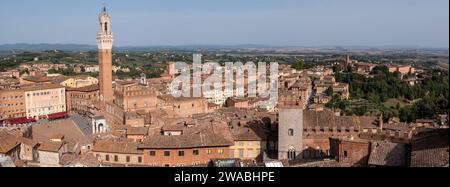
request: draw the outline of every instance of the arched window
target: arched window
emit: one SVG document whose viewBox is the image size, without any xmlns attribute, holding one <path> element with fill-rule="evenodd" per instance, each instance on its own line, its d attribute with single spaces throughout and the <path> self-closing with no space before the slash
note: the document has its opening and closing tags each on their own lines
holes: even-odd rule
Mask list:
<svg viewBox="0 0 450 187">
<path fill-rule="evenodd" d="M 100 123 L 97 128 L 97 133 L 104 133 L 102 132 L 103 130 L 103 125 L 104 124 Z"/>
<path fill-rule="evenodd" d="M 105 31 L 108 32 L 108 22 L 105 22 Z"/>
<path fill-rule="evenodd" d="M 288 152 L 288 159 L 290 160 L 294 160 L 296 156 L 296 152 L 295 149 L 290 149 Z"/>
</svg>

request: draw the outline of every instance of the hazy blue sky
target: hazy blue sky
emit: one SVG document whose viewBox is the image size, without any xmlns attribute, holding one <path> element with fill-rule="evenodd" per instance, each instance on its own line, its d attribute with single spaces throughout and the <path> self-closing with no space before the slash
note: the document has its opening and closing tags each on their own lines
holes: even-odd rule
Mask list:
<svg viewBox="0 0 450 187">
<path fill-rule="evenodd" d="M 0 0 L 0 44 L 11 43 L 62 43 L 95 44 L 95 35 L 97 31 L 97 14 L 105 1 L 112 18 L 112 30 L 115 36 L 115 45 L 174 45 L 197 44 L 256 44 L 310 46 L 331 45 L 353 45 L 376 46 L 395 45 L 410 46 L 449 47 L 449 0 L 443 0 L 127 0 Z"/>
</svg>

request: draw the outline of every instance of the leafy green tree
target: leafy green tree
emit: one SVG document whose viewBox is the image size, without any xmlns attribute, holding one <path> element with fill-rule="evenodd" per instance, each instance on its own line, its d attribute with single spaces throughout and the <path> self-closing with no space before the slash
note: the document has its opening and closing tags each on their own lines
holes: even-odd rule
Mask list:
<svg viewBox="0 0 450 187">
<path fill-rule="evenodd" d="M 305 65 L 304 60 L 302 59 L 298 59 L 300 60 L 296 60 L 296 61 L 292 66 L 294 69 L 299 70 L 303 70 Z"/>
<path fill-rule="evenodd" d="M 335 64 L 334 66 L 333 64 L 333 72 L 336 73 L 341 71 L 341 67 L 340 66 Z"/>
<path fill-rule="evenodd" d="M 374 67 L 370 73 L 370 74 L 374 75 L 385 74 L 383 75 L 388 75 L 389 73 L 389 68 L 386 66 L 377 66 L 375 67 Z"/>
<path fill-rule="evenodd" d="M 330 97 L 334 96 L 333 95 L 333 89 L 331 86 L 329 87 L 325 90 L 325 94 Z"/>
</svg>

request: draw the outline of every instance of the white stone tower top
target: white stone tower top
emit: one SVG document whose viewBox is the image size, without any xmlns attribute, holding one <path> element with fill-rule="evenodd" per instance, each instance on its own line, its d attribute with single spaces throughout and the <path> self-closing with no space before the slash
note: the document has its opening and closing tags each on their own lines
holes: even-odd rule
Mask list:
<svg viewBox="0 0 450 187">
<path fill-rule="evenodd" d="M 98 14 L 99 20 L 99 31 L 98 31 L 96 39 L 97 39 L 97 43 L 98 49 L 112 49 L 113 41 L 113 34 L 110 29 L 111 29 L 110 24 L 110 17 L 106 9 L 106 7 L 105 6 L 99 15 Z"/>
</svg>

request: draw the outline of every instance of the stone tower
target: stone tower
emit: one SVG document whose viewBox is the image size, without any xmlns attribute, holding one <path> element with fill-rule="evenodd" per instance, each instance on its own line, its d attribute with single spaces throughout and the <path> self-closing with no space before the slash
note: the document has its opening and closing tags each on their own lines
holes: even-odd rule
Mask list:
<svg viewBox="0 0 450 187">
<path fill-rule="evenodd" d="M 101 103 L 109 102 L 113 102 L 112 79 L 112 55 L 113 35 L 111 31 L 110 22 L 110 17 L 105 6 L 98 16 L 99 20 L 99 30 L 96 37 L 97 44 L 98 48 L 99 60 L 99 79 L 100 95 L 100 99 Z"/>
<path fill-rule="evenodd" d="M 278 143 L 278 159 L 289 159 L 287 160 L 301 159 L 302 155 L 303 145 L 302 141 L 303 137 L 303 108 L 280 108 L 279 111 L 278 137 L 279 138 Z"/>
<path fill-rule="evenodd" d="M 166 70 L 168 75 L 172 78 L 176 77 L 175 76 L 175 71 L 174 73 L 175 69 L 174 71 L 175 67 L 175 62 L 168 62 L 166 65 Z"/>
</svg>

